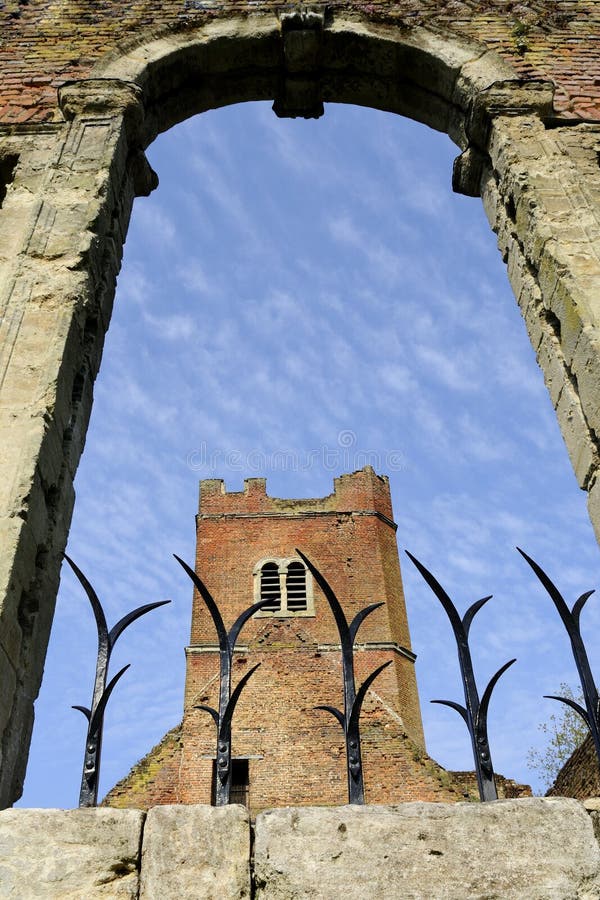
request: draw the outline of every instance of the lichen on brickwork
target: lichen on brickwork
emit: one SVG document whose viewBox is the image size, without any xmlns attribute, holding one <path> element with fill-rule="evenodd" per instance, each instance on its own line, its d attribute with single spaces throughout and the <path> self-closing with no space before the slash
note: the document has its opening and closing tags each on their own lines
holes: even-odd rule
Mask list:
<svg viewBox="0 0 600 900">
<path fill-rule="evenodd" d="M 150 750 L 148 754 L 136 763 L 125 778 L 120 781 L 108 792 L 101 805 L 117 808 L 133 808 L 146 809 L 164 802 L 176 802 L 178 784 L 171 783 L 165 775 L 169 768 L 177 772 L 182 745 L 182 723 L 168 732 L 155 747 Z"/>
</svg>

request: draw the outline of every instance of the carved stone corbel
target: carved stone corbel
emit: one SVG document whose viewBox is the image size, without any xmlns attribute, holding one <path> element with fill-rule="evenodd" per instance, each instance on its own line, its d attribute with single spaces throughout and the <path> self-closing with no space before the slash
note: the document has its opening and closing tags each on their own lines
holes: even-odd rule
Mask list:
<svg viewBox="0 0 600 900">
<path fill-rule="evenodd" d="M 281 17 L 281 26 L 283 50 L 281 86 L 272 108 L 277 116 L 283 118 L 320 118 L 324 113 L 321 85 L 321 58 L 324 24 L 324 13 L 304 11 L 285 14 Z"/>
<path fill-rule="evenodd" d="M 137 84 L 119 79 L 94 78 L 73 82 L 67 82 L 59 88 L 58 95 L 60 109 L 66 121 L 70 122 L 78 118 L 86 120 L 111 121 L 117 117 L 121 119 L 126 136 L 129 149 L 128 158 L 128 168 L 132 179 L 135 196 L 147 196 L 158 186 L 158 177 L 151 167 L 144 153 L 145 115 L 142 90 Z"/>
<path fill-rule="evenodd" d="M 499 116 L 534 116 L 545 120 L 553 115 L 554 84 L 544 81 L 530 81 L 508 80 L 495 83 L 478 93 L 474 98 L 466 123 L 466 132 L 469 143 L 463 153 L 457 157 L 454 163 L 452 184 L 454 192 L 479 198 L 481 177 L 486 163 L 489 136 L 493 119 Z"/>
</svg>

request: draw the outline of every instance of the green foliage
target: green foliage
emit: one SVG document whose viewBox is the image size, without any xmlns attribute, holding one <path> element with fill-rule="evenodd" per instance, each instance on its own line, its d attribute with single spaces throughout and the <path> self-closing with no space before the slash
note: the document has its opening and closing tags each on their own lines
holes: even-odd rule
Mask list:
<svg viewBox="0 0 600 900">
<path fill-rule="evenodd" d="M 573 753 L 583 742 L 589 733 L 587 727 L 581 717 L 572 709 L 564 704 L 556 702 L 557 711 L 551 714 L 548 721 L 537 726 L 547 737 L 547 743 L 543 750 L 532 748 L 528 751 L 527 762 L 529 768 L 537 773 L 544 784 L 548 788 L 553 784 L 559 771 Z M 562 683 L 557 694 L 583 705 L 583 698 L 581 692 L 575 693 L 569 684 Z"/>
</svg>

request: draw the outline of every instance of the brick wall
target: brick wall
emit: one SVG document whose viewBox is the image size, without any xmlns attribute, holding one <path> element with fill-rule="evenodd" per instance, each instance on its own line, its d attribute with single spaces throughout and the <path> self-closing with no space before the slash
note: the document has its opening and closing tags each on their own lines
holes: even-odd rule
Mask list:
<svg viewBox="0 0 600 900">
<path fill-rule="evenodd" d="M 166 734 L 160 742 L 141 760 L 134 766 L 126 778 L 119 782 L 107 795 L 102 805 L 117 808 L 138 808 L 147 809 L 154 806 L 179 802 L 180 769 L 182 745 L 182 728 L 180 724 Z"/>
<path fill-rule="evenodd" d="M 126 41 L 128 45 L 165 31 L 193 28 L 212 19 L 289 8 L 289 4 L 260 0 L 251 3 L 222 0 L 134 0 L 124 3 L 91 0 L 6 0 L 0 4 L 0 123 L 42 122 L 58 118 L 55 92 L 64 81 L 88 78 L 95 64 Z M 365 15 L 373 21 L 396 22 L 404 28 L 424 26 L 438 32 L 449 32 L 482 41 L 505 57 L 524 78 L 546 78 L 557 85 L 556 109 L 560 112 L 585 118 L 600 119 L 600 56 L 597 51 L 600 29 L 600 6 L 597 0 L 541 0 L 519 3 L 502 0 L 402 0 L 398 2 L 365 2 L 361 0 L 332 0 L 326 4 L 318 0 L 310 6 L 344 10 L 345 14 Z"/>
<path fill-rule="evenodd" d="M 582 800 L 592 797 L 600 797 L 600 771 L 592 737 L 588 735 L 581 746 L 577 748 L 559 773 L 553 785 L 548 791 L 546 796 L 560 796 L 571 797 Z"/>
<path fill-rule="evenodd" d="M 495 773 L 495 780 L 496 788 L 499 800 L 523 798 L 532 796 L 531 786 L 518 783 L 514 780 L 497 773 Z M 463 789 L 465 797 L 473 801 L 479 801 L 479 796 L 475 771 L 449 771 L 448 774 L 454 784 L 458 785 Z"/>
</svg>

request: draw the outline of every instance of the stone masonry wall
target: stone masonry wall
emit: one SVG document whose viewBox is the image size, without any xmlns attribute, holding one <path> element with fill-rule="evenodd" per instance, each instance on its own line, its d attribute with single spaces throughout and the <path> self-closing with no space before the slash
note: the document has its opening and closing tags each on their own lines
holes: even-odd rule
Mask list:
<svg viewBox="0 0 600 900">
<path fill-rule="evenodd" d="M 44 900 L 139 898 L 145 900 L 185 900 L 200 897 L 210 900 L 290 900 L 302 897 L 317 897 L 321 900 L 385 900 L 398 894 L 418 900 L 502 897 L 507 900 L 587 900 L 600 894 L 600 851 L 589 815 L 577 801 L 557 798 L 496 801 L 484 804 L 445 804 L 409 803 L 398 806 L 283 809 L 264 811 L 252 826 L 243 807 L 168 806 L 151 809 L 147 815 L 134 810 L 8 810 L 0 813 L 0 898 L 35 897 Z"/>
</svg>

